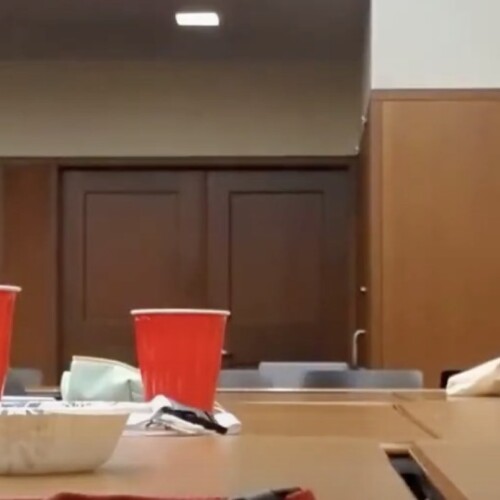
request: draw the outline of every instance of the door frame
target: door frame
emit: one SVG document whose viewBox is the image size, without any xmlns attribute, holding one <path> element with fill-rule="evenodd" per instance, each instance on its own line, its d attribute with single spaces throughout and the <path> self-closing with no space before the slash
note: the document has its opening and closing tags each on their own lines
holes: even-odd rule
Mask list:
<svg viewBox="0 0 500 500">
<path fill-rule="evenodd" d="M 45 277 L 50 276 L 37 286 L 38 293 L 50 298 L 50 307 L 44 308 L 44 327 L 33 333 L 37 338 L 37 345 L 43 346 L 43 351 L 35 361 L 28 358 L 25 362 L 22 353 L 17 357 L 24 363 L 36 363 L 35 367 L 43 370 L 46 384 L 57 384 L 59 375 L 63 369 L 62 362 L 60 283 L 62 273 L 60 253 L 62 239 L 61 234 L 61 182 L 64 171 L 71 169 L 113 169 L 122 168 L 139 169 L 143 168 L 154 169 L 258 170 L 335 169 L 348 170 L 351 188 L 353 221 L 352 226 L 350 265 L 350 333 L 354 331 L 356 323 L 356 312 L 355 308 L 357 272 L 356 259 L 358 248 L 356 232 L 357 177 L 358 155 L 355 156 L 291 156 L 269 157 L 176 157 L 151 158 L 145 157 L 123 158 L 118 157 L 114 158 L 10 158 L 0 159 L 0 174 L 7 169 L 15 169 L 20 176 L 23 169 L 45 169 L 47 181 L 44 185 L 44 213 L 48 214 L 44 223 L 45 239 L 37 241 L 34 235 L 33 245 L 43 244 L 43 248 L 37 247 L 46 257 Z M 4 255 L 4 262 L 0 263 L 3 269 L 2 278 L 17 279 L 9 272 L 8 245 L 8 234 L 0 233 L 0 255 Z M 30 283 L 39 280 L 39 276 L 27 276 L 21 284 L 29 294 Z M 10 200 L 0 196 L 1 213 L 7 211 L 5 205 Z M 38 301 L 37 297 L 31 297 L 31 303 Z"/>
</svg>

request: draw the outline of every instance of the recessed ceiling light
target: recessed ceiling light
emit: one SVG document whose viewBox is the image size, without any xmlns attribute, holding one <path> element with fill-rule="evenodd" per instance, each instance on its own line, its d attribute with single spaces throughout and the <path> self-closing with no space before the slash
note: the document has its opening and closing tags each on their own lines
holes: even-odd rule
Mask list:
<svg viewBox="0 0 500 500">
<path fill-rule="evenodd" d="M 177 12 L 175 15 L 176 23 L 180 26 L 219 26 L 220 22 L 219 15 L 215 12 Z"/>
</svg>

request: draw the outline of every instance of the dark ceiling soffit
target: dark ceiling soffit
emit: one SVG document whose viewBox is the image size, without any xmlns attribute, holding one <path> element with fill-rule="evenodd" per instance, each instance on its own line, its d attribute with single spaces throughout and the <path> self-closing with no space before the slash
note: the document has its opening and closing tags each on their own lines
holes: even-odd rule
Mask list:
<svg viewBox="0 0 500 500">
<path fill-rule="evenodd" d="M 248 156 L 240 157 L 137 157 L 110 158 L 106 157 L 87 157 L 73 158 L 69 157 L 57 158 L 18 157 L 0 158 L 0 165 L 5 166 L 27 165 L 56 166 L 63 168 L 119 168 L 136 168 L 140 167 L 161 168 L 250 168 L 256 169 L 268 168 L 348 168 L 355 163 L 357 156 L 349 156 L 262 156 L 252 157 Z"/>
</svg>

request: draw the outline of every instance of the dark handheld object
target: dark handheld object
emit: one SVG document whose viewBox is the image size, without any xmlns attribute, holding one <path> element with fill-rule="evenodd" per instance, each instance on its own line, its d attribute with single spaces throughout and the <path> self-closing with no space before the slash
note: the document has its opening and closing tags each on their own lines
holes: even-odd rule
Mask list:
<svg viewBox="0 0 500 500">
<path fill-rule="evenodd" d="M 171 415 L 192 424 L 199 425 L 206 429 L 223 435 L 227 433 L 227 429 L 224 427 L 218 424 L 210 413 L 181 406 L 177 404 L 172 407 L 163 407 L 155 414 L 151 420 L 151 425 L 160 420 L 161 420 L 161 415 Z"/>
<path fill-rule="evenodd" d="M 310 491 L 295 488 L 291 489 L 274 490 L 255 495 L 246 496 L 229 499 L 225 499 L 221 497 L 206 497 L 204 500 L 315 500 L 314 496 Z M 29 500 L 189 500 L 189 498 L 171 497 L 144 497 L 128 495 L 87 495 L 75 493 L 60 493 L 44 499 L 34 497 Z M 19 500 L 14 498 L 7 498 L 4 500 Z M 202 500 L 200 497 L 196 497 L 196 500 Z"/>
<path fill-rule="evenodd" d="M 290 489 L 274 490 L 255 495 L 243 497 L 234 498 L 231 500 L 314 500 L 314 496 L 308 491 L 296 488 Z"/>
</svg>

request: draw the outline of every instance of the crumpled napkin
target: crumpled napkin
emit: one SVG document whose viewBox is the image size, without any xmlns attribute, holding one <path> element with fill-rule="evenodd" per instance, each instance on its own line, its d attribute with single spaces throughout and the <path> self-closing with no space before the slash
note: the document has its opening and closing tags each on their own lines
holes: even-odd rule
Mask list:
<svg viewBox="0 0 500 500">
<path fill-rule="evenodd" d="M 62 399 L 66 401 L 101 401 L 124 402 L 139 402 L 144 401 L 144 395 L 141 374 L 137 368 L 115 360 L 81 356 L 74 356 L 69 371 L 63 373 L 60 386 Z"/>
<path fill-rule="evenodd" d="M 194 424 L 168 414 L 156 415 L 162 407 L 172 408 L 175 404 L 166 397 L 158 396 L 149 402 L 144 402 L 143 386 L 140 371 L 136 368 L 118 361 L 92 357 L 74 356 L 71 364 L 70 371 L 64 373 L 61 380 L 61 393 L 63 401 L 68 405 L 75 408 L 113 409 L 126 411 L 130 414 L 126 429 L 132 433 L 140 433 L 149 435 L 169 433 L 186 434 L 204 434 L 212 432 L 199 425 Z M 232 414 L 226 411 L 216 403 L 212 416 L 216 423 L 227 429 L 227 434 L 238 434 L 241 430 L 241 422 Z M 40 408 L 47 408 L 57 406 L 56 402 L 40 403 Z"/>
<path fill-rule="evenodd" d="M 453 376 L 448 379 L 446 390 L 447 395 L 452 396 L 500 396 L 500 358 L 496 358 L 466 371 L 460 373 Z"/>
</svg>

